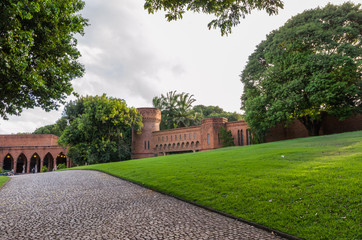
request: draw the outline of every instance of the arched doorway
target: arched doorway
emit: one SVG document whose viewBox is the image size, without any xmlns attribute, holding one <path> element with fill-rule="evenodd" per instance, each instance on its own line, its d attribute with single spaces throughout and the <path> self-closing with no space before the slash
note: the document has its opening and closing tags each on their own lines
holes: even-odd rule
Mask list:
<svg viewBox="0 0 362 240">
<path fill-rule="evenodd" d="M 46 166 L 48 170 L 49 171 L 53 171 L 54 167 L 53 164 L 54 166 L 54 160 L 53 156 L 49 153 L 47 153 L 44 158 L 43 161 L 43 167 Z"/>
<path fill-rule="evenodd" d="M 65 154 L 64 156 L 64 152 L 63 154 L 62 152 L 58 154 L 56 159 L 57 169 L 59 165 L 60 164 L 64 164 L 66 168 L 67 166 L 67 160 Z"/>
<path fill-rule="evenodd" d="M 31 158 L 30 161 L 30 171 L 34 173 L 40 172 L 40 158 L 38 154 L 36 153 L 34 153 Z"/>
<path fill-rule="evenodd" d="M 3 164 L 3 169 L 8 171 L 12 171 L 10 170 L 14 169 L 14 160 L 12 156 L 10 155 L 12 154 L 7 154 L 4 159 Z"/>
<path fill-rule="evenodd" d="M 16 164 L 16 173 L 27 173 L 27 159 L 23 153 L 22 154 L 21 153 L 17 159 Z"/>
</svg>

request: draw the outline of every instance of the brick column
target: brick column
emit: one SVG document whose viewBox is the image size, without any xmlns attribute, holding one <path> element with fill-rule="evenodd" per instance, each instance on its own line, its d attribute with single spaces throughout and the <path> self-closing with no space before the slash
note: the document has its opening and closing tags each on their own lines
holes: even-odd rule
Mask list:
<svg viewBox="0 0 362 240">
<path fill-rule="evenodd" d="M 30 173 L 30 169 L 31 155 L 29 159 L 27 156 L 25 156 L 27 160 L 27 169 L 26 173 Z"/>
</svg>

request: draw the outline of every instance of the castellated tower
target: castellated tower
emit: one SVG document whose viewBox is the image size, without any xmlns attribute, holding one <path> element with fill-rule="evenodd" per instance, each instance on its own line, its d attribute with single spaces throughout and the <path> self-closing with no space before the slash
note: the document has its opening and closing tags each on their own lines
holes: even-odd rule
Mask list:
<svg viewBox="0 0 362 240">
<path fill-rule="evenodd" d="M 143 120 L 143 124 L 144 126 L 141 134 L 137 134 L 136 132 L 132 131 L 132 159 L 145 158 L 152 157 L 154 156 L 154 152 L 152 148 L 153 145 L 152 140 L 152 132 L 161 130 L 160 129 L 161 115 L 161 111 L 157 108 L 139 108 L 137 109 L 142 116 Z"/>
</svg>

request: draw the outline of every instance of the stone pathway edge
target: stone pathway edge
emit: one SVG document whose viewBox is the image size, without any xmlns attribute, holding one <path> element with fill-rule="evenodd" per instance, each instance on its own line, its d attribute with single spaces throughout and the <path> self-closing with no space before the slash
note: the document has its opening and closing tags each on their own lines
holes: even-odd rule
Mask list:
<svg viewBox="0 0 362 240">
<path fill-rule="evenodd" d="M 9 177 L 6 182 L 2 185 L 0 187 L 0 192 L 2 188 L 10 181 L 11 177 Z"/>
<path fill-rule="evenodd" d="M 104 171 L 93 169 L 68 169 L 66 170 L 61 170 L 64 171 L 78 170 L 91 171 L 95 171 L 107 174 L 108 175 L 112 176 L 125 181 L 139 186 L 159 193 L 179 200 L 190 204 L 204 209 L 208 211 L 213 212 L 232 219 L 242 222 L 255 227 L 266 231 L 281 237 L 291 240 L 305 240 L 302 238 L 300 238 L 284 232 L 265 226 L 245 219 L 238 217 L 232 215 L 212 208 L 205 206 L 202 205 L 195 202 L 184 199 L 177 196 L 172 195 L 147 186 L 131 180 L 120 177 Z M 1 191 L 1 186 L 0 189 Z"/>
</svg>

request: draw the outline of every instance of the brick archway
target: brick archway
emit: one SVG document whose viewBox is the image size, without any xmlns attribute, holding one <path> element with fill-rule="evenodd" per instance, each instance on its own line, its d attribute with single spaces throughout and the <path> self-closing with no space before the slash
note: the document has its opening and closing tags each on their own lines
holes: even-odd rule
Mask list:
<svg viewBox="0 0 362 240">
<path fill-rule="evenodd" d="M 28 167 L 28 159 L 25 155 L 24 153 L 20 153 L 16 160 L 16 173 L 25 173 L 29 172 L 27 171 Z"/>
<path fill-rule="evenodd" d="M 31 156 L 29 163 L 30 161 L 30 171 L 34 173 L 40 172 L 40 171 L 42 167 L 42 162 L 40 157 L 37 153 L 33 153 Z"/>
<path fill-rule="evenodd" d="M 14 159 L 10 153 L 7 153 L 2 161 L 2 168 L 5 170 L 10 171 L 14 169 L 15 164 Z"/>
</svg>

